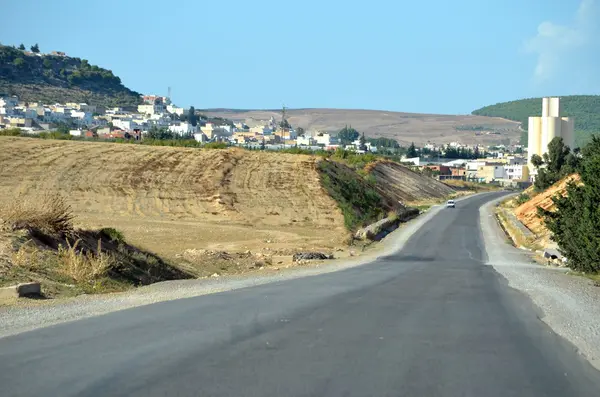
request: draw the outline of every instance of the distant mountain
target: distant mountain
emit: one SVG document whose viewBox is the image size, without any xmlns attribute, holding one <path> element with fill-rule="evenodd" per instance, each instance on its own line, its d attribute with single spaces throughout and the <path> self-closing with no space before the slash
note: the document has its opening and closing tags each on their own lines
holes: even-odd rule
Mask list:
<svg viewBox="0 0 600 397">
<path fill-rule="evenodd" d="M 600 95 L 576 95 L 560 97 L 563 110 L 563 116 L 570 116 L 575 118 L 575 127 L 578 143 L 583 144 L 594 133 L 600 133 Z M 528 126 L 528 117 L 533 116 L 541 116 L 542 104 L 542 98 L 531 98 L 506 102 L 484 107 L 472 112 L 473 115 L 496 117 L 500 117 L 520 122 L 523 130 L 527 130 Z M 522 142 L 527 143 L 527 132 L 522 133 Z"/>
<path fill-rule="evenodd" d="M 39 101 L 47 103 L 84 102 L 101 106 L 134 106 L 140 103 L 140 97 L 138 93 L 124 86 L 119 77 L 115 76 L 112 71 L 90 64 L 84 59 L 68 57 L 58 53 L 53 55 L 43 55 L 21 50 L 11 47 L 0 45 L 0 94 L 17 95 L 23 101 Z"/>
<path fill-rule="evenodd" d="M 469 115 L 445 115 L 406 113 L 376 110 L 347 109 L 305 108 L 303 109 L 286 109 L 286 117 L 292 126 L 301 127 L 307 131 L 319 130 L 337 133 L 346 126 L 350 126 L 372 138 L 384 137 L 397 140 L 400 144 L 406 146 L 413 142 L 419 146 L 430 142 L 440 144 L 456 141 L 466 144 L 473 144 L 477 143 L 487 145 L 518 143 L 520 135 L 518 123 L 500 118 Z M 280 122 L 282 110 L 274 109 L 253 110 L 243 109 L 219 109 L 203 109 L 199 112 L 210 117 L 220 117 L 236 121 L 242 121 L 251 126 L 263 123 L 273 117 Z"/>
</svg>

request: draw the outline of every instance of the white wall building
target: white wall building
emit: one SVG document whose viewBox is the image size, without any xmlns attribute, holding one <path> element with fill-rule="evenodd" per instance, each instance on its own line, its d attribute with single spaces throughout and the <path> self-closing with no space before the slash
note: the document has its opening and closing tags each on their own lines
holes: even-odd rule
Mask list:
<svg viewBox="0 0 600 397">
<path fill-rule="evenodd" d="M 316 142 L 312 137 L 308 136 L 299 136 L 301 137 L 297 137 L 296 141 L 297 145 L 302 146 L 311 146 L 316 144 Z"/>
<path fill-rule="evenodd" d="M 180 123 L 175 125 L 171 125 L 168 127 L 169 131 L 170 131 L 181 136 L 189 135 L 194 134 L 198 131 L 197 126 L 193 126 L 193 125 L 187 122 L 182 122 Z"/>
<path fill-rule="evenodd" d="M 508 179 L 521 180 L 523 179 L 524 175 L 526 175 L 526 170 L 525 172 L 526 165 L 505 165 L 504 168 L 504 179 Z"/>
<path fill-rule="evenodd" d="M 184 115 L 182 114 L 186 113 L 186 110 L 183 108 L 178 107 L 171 104 L 166 107 L 167 112 L 172 114 L 176 114 L 179 116 Z"/>
</svg>

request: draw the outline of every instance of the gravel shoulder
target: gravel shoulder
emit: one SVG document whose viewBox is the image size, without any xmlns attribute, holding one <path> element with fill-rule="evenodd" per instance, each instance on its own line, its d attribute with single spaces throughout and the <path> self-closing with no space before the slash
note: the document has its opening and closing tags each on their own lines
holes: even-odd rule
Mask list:
<svg viewBox="0 0 600 397">
<path fill-rule="evenodd" d="M 487 265 L 493 266 L 507 281 L 509 286 L 528 295 L 539 310 L 539 318 L 547 324 L 558 334 L 573 344 L 580 354 L 584 355 L 593 366 L 600 369 L 600 321 L 600 288 L 594 286 L 590 279 L 565 274 L 568 269 L 548 267 L 536 264 L 529 253 L 506 243 L 506 237 L 496 223 L 493 213 L 494 206 L 501 198 L 481 207 L 480 212 L 481 229 L 488 258 Z"/>
<path fill-rule="evenodd" d="M 434 206 L 425 213 L 413 220 L 404 224 L 385 238 L 373 248 L 358 256 L 298 267 L 283 269 L 278 271 L 270 270 L 259 271 L 249 274 L 190 280 L 179 280 L 158 283 L 121 293 L 81 296 L 65 299 L 42 301 L 22 301 L 14 305 L 0 306 L 0 338 L 39 328 L 135 307 L 159 302 L 193 297 L 276 282 L 328 273 L 370 263 L 379 256 L 388 255 L 402 248 L 404 244 L 423 224 L 428 222 L 443 206 Z"/>
</svg>

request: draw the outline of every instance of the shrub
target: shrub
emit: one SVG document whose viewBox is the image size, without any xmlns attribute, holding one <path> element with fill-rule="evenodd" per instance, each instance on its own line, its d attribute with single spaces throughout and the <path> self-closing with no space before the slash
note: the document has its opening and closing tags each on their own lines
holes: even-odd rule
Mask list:
<svg viewBox="0 0 600 397">
<path fill-rule="evenodd" d="M 0 136 L 17 136 L 21 135 L 22 131 L 18 128 L 10 128 L 8 129 L 0 129 Z"/>
<path fill-rule="evenodd" d="M 103 234 L 108 237 L 111 241 L 112 242 L 124 242 L 125 240 L 123 233 L 113 228 L 104 228 L 100 230 L 100 233 Z"/>
<path fill-rule="evenodd" d="M 101 240 L 98 240 L 96 255 L 89 251 L 84 253 L 76 248 L 81 240 L 77 240 L 73 245 L 66 239 L 67 247 L 60 245 L 58 249 L 58 257 L 61 264 L 61 269 L 65 275 L 70 277 L 77 282 L 82 283 L 88 283 L 106 276 L 109 270 L 116 260 L 109 254 L 102 252 Z"/>
<path fill-rule="evenodd" d="M 72 222 L 74 218 L 71 207 L 63 196 L 53 193 L 46 193 L 39 197 L 26 197 L 22 195 L 18 197 L 12 202 L 0 208 L 0 218 L 3 224 L 14 230 L 19 229 L 33 229 L 38 230 L 47 234 L 61 235 L 70 233 L 73 229 Z"/>
<path fill-rule="evenodd" d="M 530 196 L 529 195 L 525 193 L 521 193 L 516 199 L 516 201 L 517 205 L 521 205 L 530 200 Z"/>
<path fill-rule="evenodd" d="M 221 142 L 210 142 L 205 144 L 201 147 L 208 149 L 224 149 L 228 147 L 227 143 Z"/>
</svg>

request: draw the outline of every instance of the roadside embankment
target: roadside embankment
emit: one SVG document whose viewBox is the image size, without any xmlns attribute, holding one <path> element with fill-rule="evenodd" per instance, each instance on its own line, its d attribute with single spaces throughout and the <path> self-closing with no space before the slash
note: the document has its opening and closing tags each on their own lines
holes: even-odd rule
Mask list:
<svg viewBox="0 0 600 397">
<path fill-rule="evenodd" d="M 505 199 L 499 199 L 480 208 L 480 222 L 488 259 L 486 264 L 494 267 L 507 281 L 511 287 L 529 296 L 540 311 L 540 319 L 546 323 L 558 334 L 570 342 L 595 366 L 600 369 L 600 321 L 600 288 L 595 287 L 592 280 L 567 274 L 567 269 L 539 265 L 534 261 L 530 253 L 507 244 L 505 234 L 498 225 L 495 216 L 496 204 Z"/>
</svg>

